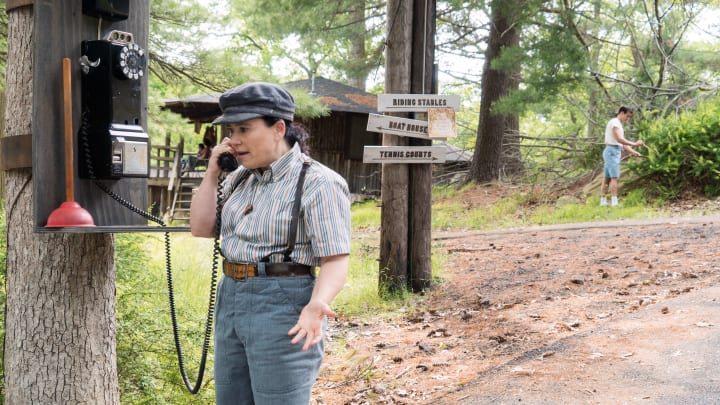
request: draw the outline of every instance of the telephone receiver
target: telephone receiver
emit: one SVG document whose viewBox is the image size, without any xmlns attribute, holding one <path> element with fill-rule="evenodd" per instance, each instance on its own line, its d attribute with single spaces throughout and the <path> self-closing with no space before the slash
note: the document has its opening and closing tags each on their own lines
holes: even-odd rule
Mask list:
<svg viewBox="0 0 720 405">
<path fill-rule="evenodd" d="M 239 165 L 234 155 L 228 152 L 226 152 L 219 155 L 218 160 L 218 165 L 223 171 L 227 172 L 231 172 L 237 169 Z"/>
</svg>

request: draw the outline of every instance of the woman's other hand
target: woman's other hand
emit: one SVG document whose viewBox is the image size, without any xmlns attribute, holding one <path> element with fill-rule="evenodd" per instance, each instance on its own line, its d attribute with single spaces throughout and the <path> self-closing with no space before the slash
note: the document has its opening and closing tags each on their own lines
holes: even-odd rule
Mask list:
<svg viewBox="0 0 720 405">
<path fill-rule="evenodd" d="M 323 337 L 322 334 L 323 331 L 322 324 L 325 317 L 336 317 L 337 315 L 330 307 L 329 305 L 321 301 L 310 301 L 303 309 L 296 324 L 287 334 L 294 337 L 291 341 L 292 344 L 296 344 L 304 338 L 305 340 L 302 350 L 307 351 L 309 347 L 320 342 Z"/>
</svg>

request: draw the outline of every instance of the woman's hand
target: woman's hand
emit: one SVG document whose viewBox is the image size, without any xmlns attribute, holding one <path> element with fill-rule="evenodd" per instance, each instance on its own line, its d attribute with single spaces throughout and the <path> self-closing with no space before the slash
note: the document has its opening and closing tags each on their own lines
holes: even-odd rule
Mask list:
<svg viewBox="0 0 720 405">
<path fill-rule="evenodd" d="M 304 338 L 305 340 L 302 350 L 307 351 L 309 347 L 320 342 L 323 337 L 322 334 L 323 331 L 322 324 L 325 317 L 336 317 L 337 315 L 328 304 L 318 300 L 313 301 L 311 300 L 303 309 L 296 324 L 287 334 L 294 337 L 291 341 L 292 344 L 296 344 Z"/>
<path fill-rule="evenodd" d="M 302 311 L 295 326 L 287 334 L 293 337 L 291 343 L 296 344 L 304 338 L 305 340 L 302 350 L 306 351 L 310 346 L 321 342 L 323 329 L 322 324 L 325 317 L 336 317 L 337 315 L 329 306 L 334 298 L 344 285 L 349 264 L 349 253 L 332 256 L 322 257 L 320 261 L 320 271 L 316 281 L 311 299 Z"/>
</svg>

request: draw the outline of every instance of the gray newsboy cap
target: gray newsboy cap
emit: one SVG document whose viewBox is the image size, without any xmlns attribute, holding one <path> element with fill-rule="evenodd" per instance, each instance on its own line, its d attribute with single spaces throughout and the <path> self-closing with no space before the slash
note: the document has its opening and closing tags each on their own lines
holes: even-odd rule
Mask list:
<svg viewBox="0 0 720 405">
<path fill-rule="evenodd" d="M 238 123 L 251 119 L 265 116 L 276 117 L 293 121 L 295 106 L 293 97 L 287 90 L 276 84 L 261 82 L 245 83 L 227 91 L 220 96 L 219 105 L 223 114 L 213 121 L 213 125 L 223 124 Z"/>
</svg>

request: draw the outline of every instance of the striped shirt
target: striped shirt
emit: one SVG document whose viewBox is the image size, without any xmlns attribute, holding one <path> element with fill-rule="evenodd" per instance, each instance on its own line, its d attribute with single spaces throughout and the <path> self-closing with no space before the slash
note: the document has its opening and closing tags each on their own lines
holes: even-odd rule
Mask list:
<svg viewBox="0 0 720 405">
<path fill-rule="evenodd" d="M 282 254 L 287 244 L 297 181 L 304 161 L 309 158 L 300 152 L 299 146 L 295 145 L 289 152 L 271 164 L 269 169 L 262 172 L 241 167 L 229 175 L 223 184 L 221 199 L 226 200 L 222 211 L 221 246 L 224 257 L 231 262 L 242 263 L 257 262 L 271 253 L 270 262 L 279 262 L 283 260 Z M 312 161 L 305 178 L 295 247 L 291 256 L 294 262 L 318 267 L 321 257 L 350 253 L 350 207 L 348 186 L 340 175 L 316 161 Z M 242 180 L 232 194 L 227 196 L 237 175 Z"/>
</svg>

